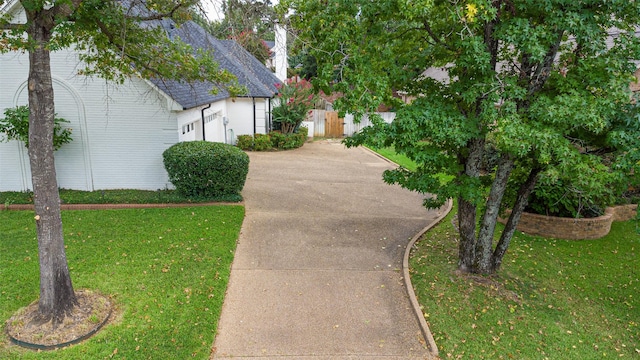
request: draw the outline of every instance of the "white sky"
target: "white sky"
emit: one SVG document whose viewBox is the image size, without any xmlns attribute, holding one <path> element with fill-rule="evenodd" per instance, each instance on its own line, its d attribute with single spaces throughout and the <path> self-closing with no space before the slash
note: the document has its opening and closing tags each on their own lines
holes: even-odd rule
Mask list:
<svg viewBox="0 0 640 360">
<path fill-rule="evenodd" d="M 204 10 L 206 11 L 207 15 L 210 20 L 221 20 L 224 16 L 222 10 L 222 0 L 201 0 L 201 4 Z M 276 5 L 280 2 L 277 0 L 272 0 L 272 5 Z"/>
<path fill-rule="evenodd" d="M 206 12 L 209 20 L 221 20 L 224 16 L 222 10 L 221 0 L 201 0 L 201 4 L 203 8 Z"/>
</svg>

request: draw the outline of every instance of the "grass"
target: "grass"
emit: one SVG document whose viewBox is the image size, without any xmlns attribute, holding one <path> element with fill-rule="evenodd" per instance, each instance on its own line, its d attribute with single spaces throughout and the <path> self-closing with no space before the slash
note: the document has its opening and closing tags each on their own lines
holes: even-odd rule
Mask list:
<svg viewBox="0 0 640 360">
<path fill-rule="evenodd" d="M 416 171 L 417 165 L 413 161 L 406 156 L 401 154 L 396 153 L 393 147 L 386 148 L 378 149 L 370 148 L 374 151 L 382 156 L 407 169 L 412 171 Z"/>
<path fill-rule="evenodd" d="M 242 200 L 240 196 L 236 195 L 210 199 L 210 198 L 197 199 L 187 198 L 182 196 L 174 190 L 159 190 L 153 191 L 120 189 L 122 190 L 116 190 L 81 191 L 77 190 L 59 189 L 62 204 L 146 204 L 184 203 L 219 202 L 237 202 Z M 33 204 L 33 192 L 0 192 L 0 205 L 25 204 Z"/>
<path fill-rule="evenodd" d="M 636 230 L 636 221 L 615 222 L 609 236 L 596 240 L 571 241 L 528 236 L 517 231 L 498 275 L 487 277 L 462 275 L 456 272 L 458 235 L 452 224 L 455 208 L 442 223 L 426 234 L 412 254 L 410 265 L 414 287 L 443 359 L 558 359 L 639 358 L 640 351 L 640 236 Z"/>
<path fill-rule="evenodd" d="M 63 211 L 63 218 L 66 252 L 75 289 L 88 288 L 111 296 L 117 307 L 115 319 L 95 336 L 81 344 L 55 351 L 38 353 L 7 344 L 4 323 L 12 314 L 37 298 L 39 277 L 36 235 L 32 211 L 0 211 L 0 313 L 3 341 L 0 351 L 1 359 L 99 359 L 108 358 L 145 359 L 207 359 L 210 354 L 227 285 L 236 242 L 244 215 L 244 208 L 240 206 L 209 206 L 186 208 Z"/>
<path fill-rule="evenodd" d="M 393 147 L 389 147 L 380 149 L 370 148 L 373 151 L 393 162 L 400 166 L 412 171 L 414 171 L 417 169 L 417 165 L 414 161 L 410 159 L 405 155 L 396 153 Z M 438 174 L 433 175 L 438 178 L 443 185 L 453 180 L 454 178 L 453 176 L 444 174 L 439 172 Z"/>
<path fill-rule="evenodd" d="M 443 359 L 573 359 L 640 358 L 640 234 L 637 220 L 614 223 L 608 236 L 597 240 L 570 241 L 530 236 L 516 232 L 499 274 L 487 277 L 463 275 L 456 271 L 458 236 L 453 224 L 454 209 L 444 221 L 424 235 L 411 254 L 410 265 L 413 285 Z M 374 151 L 409 169 L 415 169 L 415 163 L 389 148 Z M 504 227 L 498 224 L 498 232 Z"/>
</svg>

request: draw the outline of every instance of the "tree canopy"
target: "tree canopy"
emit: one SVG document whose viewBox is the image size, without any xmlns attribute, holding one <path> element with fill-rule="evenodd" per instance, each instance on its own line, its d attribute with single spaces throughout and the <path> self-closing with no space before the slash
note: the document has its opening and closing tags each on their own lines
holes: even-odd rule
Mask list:
<svg viewBox="0 0 640 360">
<path fill-rule="evenodd" d="M 344 95 L 333 104 L 340 111 L 360 114 L 374 111 L 382 102 L 395 107 L 397 115 L 392 124 L 379 122 L 346 141 L 350 145 L 392 146 L 418 163 L 416 172 L 401 168 L 385 172 L 384 181 L 427 194 L 426 207 L 439 207 L 449 198 L 457 198 L 460 235 L 458 267 L 465 272 L 492 273 L 499 269 L 520 216 L 540 178 L 553 188 L 562 179 L 572 179 L 574 186 L 584 186 L 587 197 L 597 189 L 620 189 L 629 185 L 629 174 L 638 174 L 640 155 L 640 120 L 629 88 L 640 57 L 640 43 L 637 26 L 640 22 L 640 3 L 632 1 L 500 0 L 436 1 L 383 0 L 379 1 L 317 0 L 288 0 L 280 5 L 293 12 L 291 21 L 318 62 L 318 76 L 313 83 L 326 92 L 338 92 Z M 500 210 L 513 209 L 497 243 L 493 239 Z M 397 91 L 414 100 L 405 104 L 394 95 Z"/>
</svg>

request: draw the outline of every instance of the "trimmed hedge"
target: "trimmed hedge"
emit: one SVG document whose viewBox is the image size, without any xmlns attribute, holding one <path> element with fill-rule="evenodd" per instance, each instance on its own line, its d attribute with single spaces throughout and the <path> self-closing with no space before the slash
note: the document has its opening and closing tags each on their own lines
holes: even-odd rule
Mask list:
<svg viewBox="0 0 640 360">
<path fill-rule="evenodd" d="M 236 146 L 243 150 L 249 150 L 253 149 L 253 136 L 251 135 L 238 135 L 237 137 L 237 141 Z"/>
<path fill-rule="evenodd" d="M 259 134 L 255 134 L 254 139 L 254 144 L 253 149 L 256 151 L 264 151 L 272 149 L 273 147 L 270 136 L 269 135 Z"/>
<path fill-rule="evenodd" d="M 251 150 L 255 151 L 288 150 L 298 148 L 302 146 L 306 140 L 308 129 L 300 126 L 299 132 L 291 134 L 284 134 L 278 131 L 273 131 L 268 134 L 256 134 L 255 138 L 251 135 L 239 135 L 237 139 L 237 147 L 243 150 L 247 151 Z"/>
<path fill-rule="evenodd" d="M 248 172 L 249 158 L 247 154 L 232 145 L 202 141 L 190 141 L 175 144 L 163 152 L 164 166 L 169 175 L 169 179 L 176 188 L 178 192 L 184 196 L 192 198 L 204 198 L 228 200 L 232 199 L 241 200 L 240 194 L 245 183 Z"/>
</svg>

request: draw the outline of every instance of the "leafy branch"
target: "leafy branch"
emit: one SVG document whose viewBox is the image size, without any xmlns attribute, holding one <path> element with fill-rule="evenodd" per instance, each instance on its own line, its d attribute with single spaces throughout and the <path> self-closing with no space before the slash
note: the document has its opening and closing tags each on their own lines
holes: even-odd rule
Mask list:
<svg viewBox="0 0 640 360">
<path fill-rule="evenodd" d="M 0 133 L 5 133 L 5 139 L 0 141 L 18 140 L 23 142 L 28 149 L 29 145 L 29 117 L 30 111 L 28 106 L 24 105 L 13 108 L 6 108 L 4 114 L 6 118 L 0 119 Z M 63 145 L 72 141 L 72 129 L 61 127 L 65 123 L 70 123 L 66 120 L 61 118 L 55 118 L 54 123 L 54 129 L 53 144 L 54 150 L 58 150 Z"/>
</svg>

